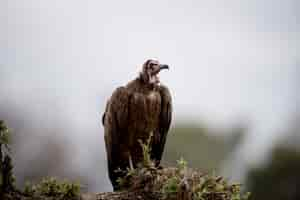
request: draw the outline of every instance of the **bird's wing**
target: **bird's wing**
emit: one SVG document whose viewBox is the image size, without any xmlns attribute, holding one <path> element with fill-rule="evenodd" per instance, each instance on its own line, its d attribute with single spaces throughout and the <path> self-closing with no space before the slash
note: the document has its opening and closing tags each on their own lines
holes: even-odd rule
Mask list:
<svg viewBox="0 0 300 200">
<path fill-rule="evenodd" d="M 105 110 L 102 116 L 102 125 L 105 126 L 105 122 L 106 114 L 108 110 L 109 105 L 109 101 L 107 101 L 106 105 Z"/>
<path fill-rule="evenodd" d="M 122 132 L 126 129 L 128 117 L 129 106 L 130 94 L 125 87 L 118 87 L 113 93 L 108 103 L 107 102 L 106 110 L 103 116 L 103 121 L 105 132 L 105 143 L 106 147 L 108 164 L 109 172 L 110 176 L 114 176 L 115 174 L 114 170 L 116 170 L 118 159 L 119 161 L 120 150 L 121 152 L 120 146 L 122 138 Z M 116 177 L 110 177 L 113 179 Z"/>
<path fill-rule="evenodd" d="M 106 136 L 108 136 L 112 138 L 114 143 L 117 142 L 118 138 L 120 138 L 122 129 L 126 127 L 128 118 L 129 104 L 129 100 L 130 94 L 126 89 L 125 87 L 118 87 L 113 93 L 108 103 L 107 104 L 105 113 L 104 113 L 102 121 L 106 131 Z"/>
<path fill-rule="evenodd" d="M 152 152 L 152 156 L 155 161 L 156 159 L 156 164 L 158 165 L 162 157 L 163 152 L 166 141 L 167 134 L 169 130 L 172 118 L 172 100 L 170 92 L 167 87 L 166 87 L 162 85 L 160 86 L 161 104 L 161 110 L 159 126 L 158 131 L 158 137 L 154 136 L 154 141 Z"/>
</svg>

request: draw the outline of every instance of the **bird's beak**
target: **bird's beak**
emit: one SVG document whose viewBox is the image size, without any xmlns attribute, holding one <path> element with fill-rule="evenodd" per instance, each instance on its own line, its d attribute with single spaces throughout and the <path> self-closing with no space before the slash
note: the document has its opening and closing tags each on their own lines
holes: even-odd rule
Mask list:
<svg viewBox="0 0 300 200">
<path fill-rule="evenodd" d="M 169 69 L 169 66 L 165 64 L 160 64 L 159 68 L 160 70 L 165 69 Z"/>
<path fill-rule="evenodd" d="M 153 71 L 152 75 L 156 75 L 163 69 L 169 69 L 169 66 L 164 64 L 161 64 L 157 65 L 155 70 Z"/>
</svg>

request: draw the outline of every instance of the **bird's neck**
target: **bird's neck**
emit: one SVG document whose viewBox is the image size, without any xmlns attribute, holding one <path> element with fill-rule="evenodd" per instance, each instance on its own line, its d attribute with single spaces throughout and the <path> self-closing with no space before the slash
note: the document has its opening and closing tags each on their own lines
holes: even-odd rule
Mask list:
<svg viewBox="0 0 300 200">
<path fill-rule="evenodd" d="M 133 92 L 137 92 L 146 94 L 152 91 L 153 91 L 157 90 L 158 86 L 159 85 L 154 84 L 150 84 L 144 81 L 144 80 L 141 75 L 126 86 Z"/>
</svg>

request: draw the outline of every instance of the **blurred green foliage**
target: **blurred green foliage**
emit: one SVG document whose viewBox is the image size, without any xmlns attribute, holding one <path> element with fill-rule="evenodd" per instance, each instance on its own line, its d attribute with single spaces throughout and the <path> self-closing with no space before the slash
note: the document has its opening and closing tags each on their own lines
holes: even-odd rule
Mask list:
<svg viewBox="0 0 300 200">
<path fill-rule="evenodd" d="M 273 150 L 271 159 L 264 167 L 253 169 L 249 172 L 247 180 L 247 188 L 252 194 L 253 200 L 264 200 L 268 199 L 277 200 L 300 200 L 300 152 L 294 149 L 289 148 L 284 146 L 278 146 Z"/>
<path fill-rule="evenodd" d="M 7 154 L 8 154 L 9 151 L 10 153 L 9 144 L 10 146 L 11 137 L 10 132 L 7 126 L 3 120 L 0 120 L 0 143 L 1 147 L 4 147 L 0 150 L 2 151 L 0 152 L 5 151 L 2 153 Z"/>
<path fill-rule="evenodd" d="M 15 178 L 13 174 L 13 169 L 12 160 L 10 156 L 10 147 L 9 149 L 10 141 L 10 132 L 4 121 L 0 120 L 0 193 L 10 191 L 14 191 L 15 189 Z"/>
<path fill-rule="evenodd" d="M 165 150 L 164 155 L 164 164 L 171 165 L 176 164 L 176 160 L 181 157 L 184 157 L 189 163 L 191 167 L 199 168 L 206 171 L 217 170 L 220 166 L 222 162 L 233 150 L 240 141 L 244 134 L 245 130 L 243 127 L 238 127 L 231 130 L 218 129 L 213 130 L 203 125 L 204 126 L 199 125 L 186 123 L 182 123 L 177 125 L 171 129 L 169 133 Z"/>
</svg>

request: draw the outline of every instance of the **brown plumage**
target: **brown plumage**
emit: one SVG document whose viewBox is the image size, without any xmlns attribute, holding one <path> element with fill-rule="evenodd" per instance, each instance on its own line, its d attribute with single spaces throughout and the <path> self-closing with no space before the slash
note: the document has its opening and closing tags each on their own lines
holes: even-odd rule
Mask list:
<svg viewBox="0 0 300 200">
<path fill-rule="evenodd" d="M 150 157 L 157 166 L 160 164 L 171 120 L 172 108 L 171 96 L 168 88 L 160 84 L 157 74 L 163 69 L 167 69 L 168 65 L 161 65 L 157 60 L 148 60 L 144 63 L 142 71 L 136 79 L 130 82 L 124 87 L 120 87 L 115 90 L 107 103 L 105 111 L 103 115 L 102 121 L 105 131 L 105 139 L 109 177 L 112 183 L 114 190 L 118 190 L 119 188 L 117 181 L 118 178 L 124 176 L 124 172 L 117 169 L 126 170 L 130 165 L 130 159 L 135 168 L 143 159 L 142 149 L 139 140 L 145 144 L 152 132 L 153 135 L 150 144 L 151 150 Z"/>
</svg>

